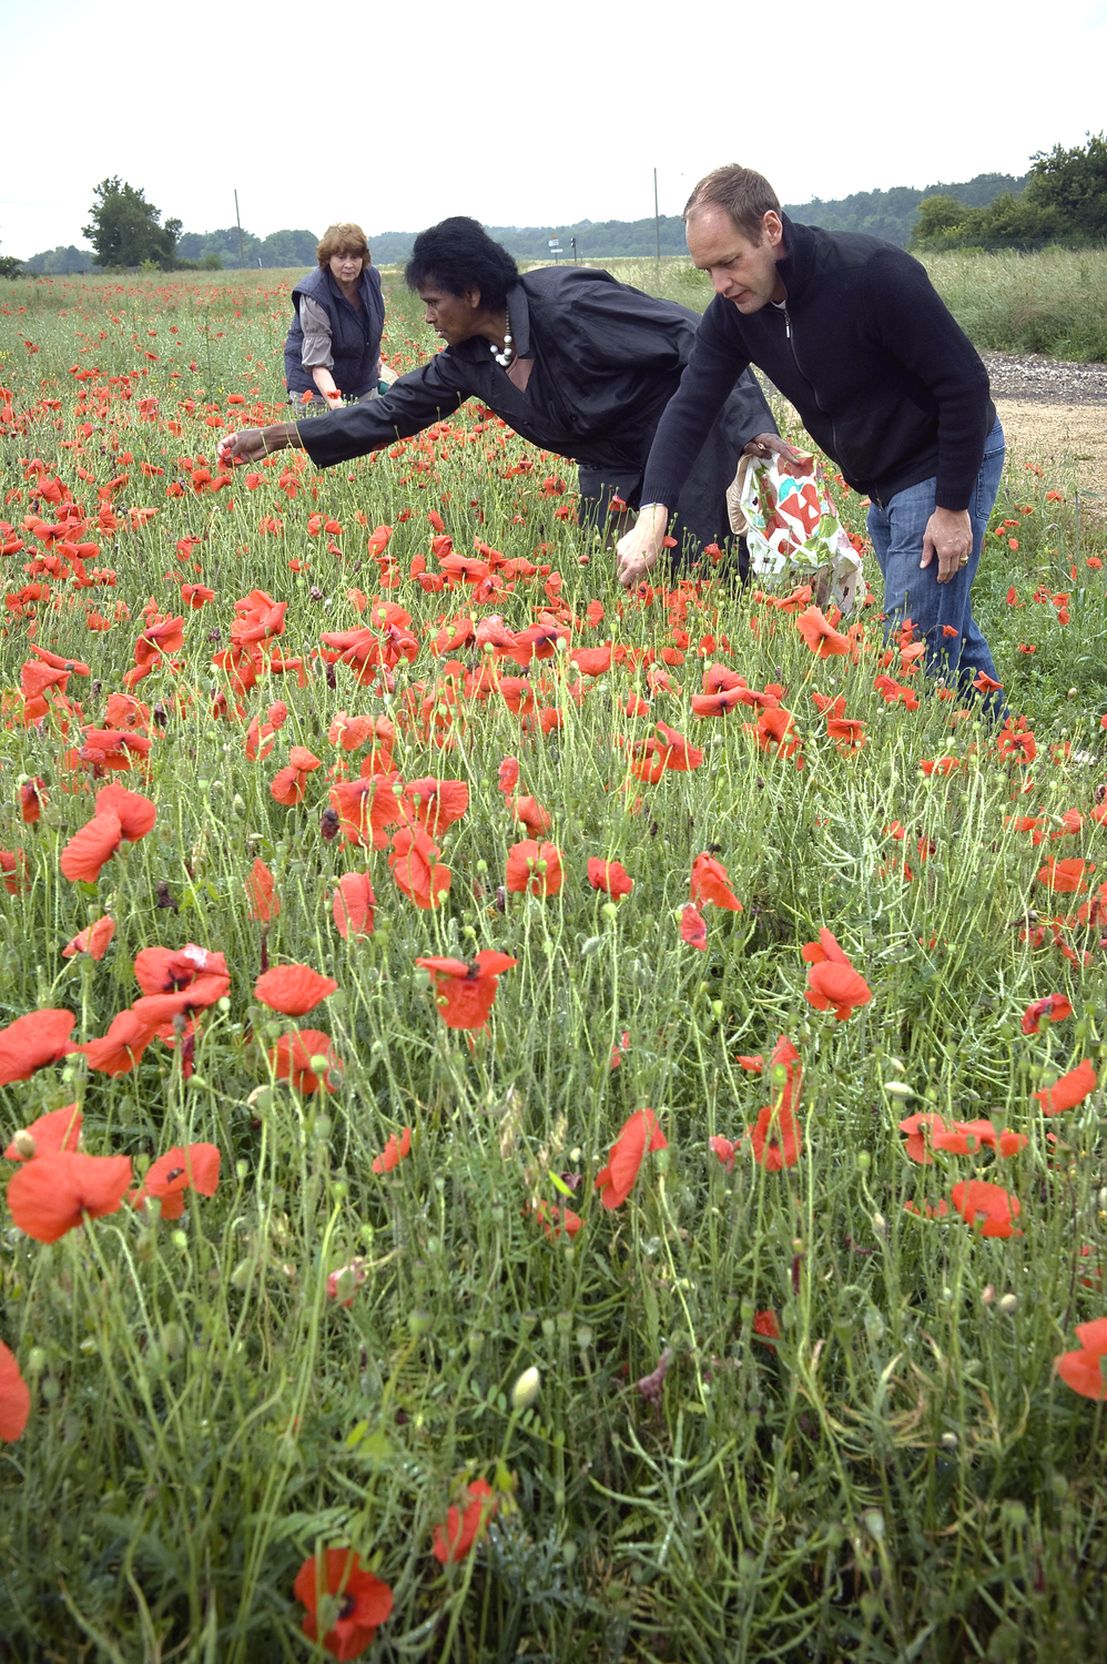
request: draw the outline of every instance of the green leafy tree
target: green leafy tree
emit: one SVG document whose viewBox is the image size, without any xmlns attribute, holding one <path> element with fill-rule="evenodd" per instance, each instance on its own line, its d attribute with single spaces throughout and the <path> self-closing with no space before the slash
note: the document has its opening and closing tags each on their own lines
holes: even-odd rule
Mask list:
<svg viewBox="0 0 1107 1664">
<path fill-rule="evenodd" d="M 310 267 L 316 264 L 317 235 L 306 229 L 289 229 L 285 228 L 271 233 L 260 242 L 257 252 L 264 268 L 279 268 Z"/>
<path fill-rule="evenodd" d="M 90 211 L 90 224 L 83 228 L 83 234 L 92 244 L 98 264 L 105 268 L 130 268 L 148 263 L 162 269 L 171 269 L 181 228 L 181 220 L 169 219 L 162 226 L 160 210 L 147 202 L 143 192 L 115 176 L 103 180 L 95 188 L 93 204 Z"/>
<path fill-rule="evenodd" d="M 1019 192 L 1003 191 L 987 205 L 954 212 L 948 197 L 932 197 L 920 207 L 912 246 L 933 250 L 968 246 L 1030 250 L 1054 243 L 1072 247 L 1086 246 L 1107 240 L 1107 135 L 1090 136 L 1085 146 L 1066 149 L 1060 146 L 1036 155 L 1025 188 Z"/>
<path fill-rule="evenodd" d="M 1059 145 L 1035 156 L 1024 198 L 1041 220 L 1042 240 L 1053 240 L 1072 245 L 1085 245 L 1107 239 L 1107 134 L 1089 136 L 1086 145 L 1066 150 Z"/>
<path fill-rule="evenodd" d="M 215 268 L 235 269 L 245 267 L 256 267 L 261 246 L 260 238 L 247 231 L 239 232 L 238 227 L 226 227 L 204 233 L 186 232 L 179 238 L 176 251 L 178 258 L 199 263 L 202 269 L 214 269 L 203 264 L 215 256 Z"/>
<path fill-rule="evenodd" d="M 939 194 L 927 198 L 919 203 L 912 239 L 912 247 L 931 250 L 960 247 L 973 241 L 971 226 L 986 210 L 973 207 L 949 195 Z"/>
<path fill-rule="evenodd" d="M 25 271 L 31 275 L 61 276 L 88 273 L 94 258 L 88 249 L 79 249 L 73 245 L 60 245 L 53 249 L 39 252 L 25 262 Z"/>
</svg>

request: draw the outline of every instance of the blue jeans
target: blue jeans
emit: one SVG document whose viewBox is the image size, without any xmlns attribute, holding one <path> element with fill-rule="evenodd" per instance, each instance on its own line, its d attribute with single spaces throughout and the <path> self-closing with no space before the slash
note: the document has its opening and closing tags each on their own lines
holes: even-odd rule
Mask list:
<svg viewBox="0 0 1107 1664">
<path fill-rule="evenodd" d="M 999 681 L 990 649 L 971 612 L 971 590 L 1004 466 L 1005 439 L 998 419 L 985 443 L 983 460 L 968 507 L 973 531 L 973 545 L 969 563 L 944 584 L 937 583 L 937 556 L 926 569 L 920 569 L 923 533 L 936 504 L 936 480 L 932 478 L 902 490 L 883 506 L 873 503 L 868 512 L 868 530 L 884 580 L 885 633 L 889 634 L 910 617 L 918 640 L 925 640 L 927 670 L 966 692 L 979 672 Z M 1001 719 L 1005 713 L 1001 695 L 985 696 L 989 711 Z M 957 632 L 946 635 L 944 625 Z"/>
</svg>

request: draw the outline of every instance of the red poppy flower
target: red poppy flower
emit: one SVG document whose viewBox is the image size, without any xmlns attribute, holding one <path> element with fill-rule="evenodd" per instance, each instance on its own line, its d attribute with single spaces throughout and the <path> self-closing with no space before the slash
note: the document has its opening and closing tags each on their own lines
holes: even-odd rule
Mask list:
<svg viewBox="0 0 1107 1664">
<path fill-rule="evenodd" d="M 1037 879 L 1052 891 L 1060 893 L 1079 893 L 1087 889 L 1087 875 L 1095 871 L 1095 865 L 1075 856 L 1058 861 L 1051 856 L 1037 872 Z"/>
<path fill-rule="evenodd" d="M 621 863 L 617 861 L 608 861 L 593 857 L 587 861 L 587 881 L 593 889 L 604 892 L 613 898 L 618 899 L 630 893 L 634 886 L 634 880 L 629 877 Z"/>
<path fill-rule="evenodd" d="M 379 1628 L 390 1616 L 394 1604 L 390 1587 L 363 1568 L 357 1554 L 351 1549 L 334 1548 L 323 1551 L 322 1565 L 316 1555 L 304 1560 L 296 1576 L 293 1587 L 295 1597 L 306 1609 L 302 1629 L 311 1642 L 320 1642 L 324 1649 L 339 1661 L 356 1659 L 373 1641 Z M 320 1636 L 320 1606 L 327 1613 L 323 1621 L 329 1625 Z"/>
<path fill-rule="evenodd" d="M 580 1215 L 570 1208 L 548 1203 L 543 1199 L 539 1199 L 534 1205 L 531 1211 L 542 1225 L 546 1235 L 551 1241 L 570 1240 L 578 1234 L 584 1224 Z"/>
<path fill-rule="evenodd" d="M 23 1161 L 65 1150 L 76 1150 L 79 1142 L 83 1117 L 75 1102 L 44 1114 L 17 1133 L 4 1152 L 5 1159 Z"/>
<path fill-rule="evenodd" d="M 287 766 L 278 771 L 270 784 L 270 795 L 283 806 L 292 807 L 302 802 L 307 793 L 309 776 L 321 766 L 321 760 L 304 747 L 293 746 L 290 751 L 290 760 Z"/>
<path fill-rule="evenodd" d="M 798 1163 L 802 1149 L 802 1136 L 800 1124 L 790 1109 L 783 1103 L 766 1105 L 759 1112 L 757 1121 L 747 1128 L 754 1159 L 770 1173 Z"/>
<path fill-rule="evenodd" d="M 0 1030 L 0 1086 L 30 1079 L 37 1070 L 60 1059 L 72 1050 L 70 1038 L 76 1019 L 73 1013 L 63 1009 L 49 1008 L 26 1014 Z"/>
<path fill-rule="evenodd" d="M 1025 764 L 1033 762 L 1037 755 L 1036 737 L 1033 733 L 1012 723 L 1010 717 L 1004 728 L 997 737 L 997 752 L 1001 760 Z"/>
<path fill-rule="evenodd" d="M 657 727 L 664 756 L 664 764 L 666 769 L 673 772 L 689 772 L 701 767 L 704 757 L 703 750 L 690 744 L 678 730 L 659 722 Z"/>
<path fill-rule="evenodd" d="M 476 1030 L 486 1025 L 498 986 L 498 976 L 518 963 L 515 959 L 495 950 L 482 949 L 471 963 L 447 957 L 428 957 L 415 959 L 416 965 L 427 970 L 431 975 L 439 1010 L 448 1028 Z"/>
<path fill-rule="evenodd" d="M 272 1010 L 290 1016 L 303 1016 L 339 987 L 335 980 L 319 973 L 305 964 L 294 963 L 273 968 L 259 975 L 254 986 L 254 997 Z"/>
<path fill-rule="evenodd" d="M 832 933 L 824 928 L 820 928 L 818 940 L 804 944 L 801 950 L 801 956 L 807 964 L 835 963 L 847 965 L 851 963 Z"/>
<path fill-rule="evenodd" d="M 69 839 L 59 859 L 59 866 L 63 876 L 72 881 L 96 882 L 103 866 L 117 850 L 123 839 L 122 825 L 119 816 L 112 810 L 108 809 L 97 813 Z"/>
<path fill-rule="evenodd" d="M 775 1341 L 780 1338 L 780 1332 L 779 1323 L 775 1312 L 770 1309 L 755 1311 L 752 1326 L 752 1332 L 755 1338 L 770 1346 L 775 1346 Z"/>
<path fill-rule="evenodd" d="M 610 1149 L 608 1163 L 595 1177 L 595 1187 L 600 1191 L 602 1205 L 610 1211 L 625 1203 L 633 1187 L 646 1152 L 668 1148 L 667 1140 L 662 1133 L 652 1108 L 644 1108 L 636 1111 L 628 1117 Z"/>
<path fill-rule="evenodd" d="M 866 733 L 866 724 L 861 720 L 842 718 L 828 718 L 826 724 L 827 734 L 834 742 L 838 750 L 847 753 L 858 751 L 864 747 L 867 742 Z"/>
<path fill-rule="evenodd" d="M 115 813 L 119 818 L 123 840 L 134 842 L 146 836 L 156 823 L 157 809 L 153 801 L 143 795 L 115 784 L 109 784 L 98 791 L 95 801 L 96 814 Z"/>
<path fill-rule="evenodd" d="M 374 932 L 376 899 L 368 872 L 349 872 L 339 879 L 333 899 L 332 912 L 336 927 L 343 938 L 369 936 Z"/>
<path fill-rule="evenodd" d="M 941 1198 L 935 1206 L 925 1201 L 921 1207 L 911 1199 L 903 1203 L 904 1210 L 920 1218 L 933 1219 L 943 1219 L 949 1214 L 949 1204 Z"/>
<path fill-rule="evenodd" d="M 818 606 L 810 606 L 796 618 L 796 626 L 809 649 L 820 659 L 849 653 L 851 644 L 848 638 L 833 628 Z"/>
<path fill-rule="evenodd" d="M 379 1175 L 392 1171 L 409 1155 L 411 1146 L 411 1128 L 405 1126 L 400 1136 L 391 1134 L 386 1142 L 384 1151 L 372 1160 L 372 1170 Z"/>
<path fill-rule="evenodd" d="M 187 994 L 180 1008 L 185 1010 L 206 1009 L 230 991 L 230 977 L 224 954 L 189 943 L 179 950 L 156 947 L 140 950 L 134 961 L 135 976 L 145 996 Z M 144 1002 L 135 1002 L 136 1009 Z"/>
<path fill-rule="evenodd" d="M 1107 1316 L 1076 1326 L 1075 1334 L 1081 1343 L 1080 1349 L 1068 1352 L 1055 1359 L 1055 1366 L 1061 1377 L 1071 1389 L 1093 1400 L 1107 1399 L 1107 1374 L 1103 1367 L 1103 1360 L 1107 1358 Z"/>
<path fill-rule="evenodd" d="M 18 1363 L 14 1355 L 4 1342 L 0 1340 L 0 1442 L 13 1442 L 19 1439 L 25 1428 L 30 1412 L 30 1394 L 29 1389 L 21 1374 Z"/>
<path fill-rule="evenodd" d="M 731 888 L 726 868 L 709 853 L 701 853 L 694 858 L 691 869 L 690 892 L 692 901 L 700 905 L 709 902 L 722 909 L 738 912 L 743 910 L 742 904 Z"/>
<path fill-rule="evenodd" d="M 1065 995 L 1054 994 L 1032 1002 L 1027 1006 L 1022 1018 L 1021 1031 L 1025 1035 L 1037 1034 L 1043 1021 L 1054 1023 L 1073 1015 L 1073 1008 Z"/>
<path fill-rule="evenodd" d="M 507 803 L 515 822 L 537 837 L 548 831 L 552 823 L 552 817 L 549 811 L 530 794 L 508 798 Z"/>
<path fill-rule="evenodd" d="M 132 1162 L 127 1156 L 96 1156 L 65 1150 L 26 1161 L 13 1175 L 8 1188 L 8 1206 L 13 1222 L 25 1233 L 41 1243 L 52 1243 L 83 1222 L 85 1215 L 95 1218 L 117 1211 L 132 1180 Z"/>
<path fill-rule="evenodd" d="M 246 890 L 251 903 L 250 916 L 262 923 L 267 923 L 277 917 L 281 909 L 280 901 L 275 892 L 275 884 L 272 873 L 261 859 L 256 858 L 246 882 Z"/>
<path fill-rule="evenodd" d="M 349 1263 L 329 1273 L 326 1282 L 326 1290 L 328 1298 L 337 1300 L 344 1308 L 352 1307 L 354 1294 L 367 1280 L 369 1273 L 368 1265 L 364 1258 L 356 1255 Z"/>
<path fill-rule="evenodd" d="M 947 1127 L 935 1127 L 931 1133 L 932 1149 L 943 1153 L 959 1155 L 976 1155 L 984 1146 L 996 1148 L 997 1136 L 991 1119 L 979 1118 L 970 1122 L 955 1121 Z"/>
<path fill-rule="evenodd" d="M 421 825 L 432 838 L 436 838 L 464 816 L 469 807 L 469 786 L 463 781 L 427 777 L 408 783 L 400 803 L 406 818 Z"/>
<path fill-rule="evenodd" d="M 26 852 L 20 849 L 15 851 L 7 850 L 0 850 L 0 881 L 9 894 L 19 894 L 26 884 L 28 866 Z"/>
<path fill-rule="evenodd" d="M 496 1509 L 498 1499 L 495 1492 L 484 1479 L 469 1482 L 465 1494 L 466 1499 L 463 1506 L 450 1505 L 445 1523 L 434 1527 L 433 1556 L 443 1565 L 455 1562 L 465 1557 L 479 1539 Z"/>
<path fill-rule="evenodd" d="M 451 886 L 452 876 L 449 868 L 437 862 L 439 848 L 421 826 L 402 826 L 396 833 L 389 862 L 397 888 L 422 910 L 430 910 L 440 905 Z"/>
<path fill-rule="evenodd" d="M 945 1123 L 942 1117 L 936 1113 L 925 1113 L 919 1112 L 899 1122 L 899 1130 L 907 1134 L 903 1148 L 906 1155 L 913 1161 L 921 1165 L 932 1165 L 934 1160 L 931 1142 L 934 1132 L 945 1130 Z"/>
<path fill-rule="evenodd" d="M 849 1019 L 855 1009 L 868 1003 L 872 997 L 871 991 L 861 976 L 848 964 L 825 962 L 810 966 L 808 973 L 808 984 L 805 994 L 808 1003 L 818 1010 L 833 1010 L 838 1021 Z"/>
<path fill-rule="evenodd" d="M 764 750 L 774 750 L 779 757 L 786 758 L 796 757 L 796 767 L 802 767 L 802 755 L 796 756 L 802 741 L 794 730 L 795 719 L 793 713 L 781 706 L 775 705 L 761 710 L 752 731 L 759 747 Z"/>
<path fill-rule="evenodd" d="M 40 819 L 46 800 L 45 782 L 40 776 L 22 782 L 19 788 L 19 802 L 21 819 L 27 824 L 33 824 Z"/>
<path fill-rule="evenodd" d="M 87 953 L 92 960 L 98 962 L 102 960 L 113 937 L 116 929 L 115 921 L 108 915 L 103 915 L 76 935 L 62 950 L 62 958 L 71 958 L 82 952 Z"/>
<path fill-rule="evenodd" d="M 332 1067 L 341 1067 L 333 1052 L 331 1038 L 322 1031 L 308 1030 L 297 1030 L 282 1036 L 268 1054 L 273 1072 L 278 1079 L 288 1079 L 296 1090 L 307 1093 L 323 1090 L 330 1092 L 335 1090 L 336 1082 L 331 1079 L 330 1071 Z"/>
<path fill-rule="evenodd" d="M 712 1135 L 708 1141 L 709 1147 L 727 1172 L 733 1169 L 740 1140 L 732 1140 L 722 1135 Z"/>
<path fill-rule="evenodd" d="M 563 876 L 560 852 L 552 843 L 539 844 L 533 840 L 524 840 L 513 845 L 508 851 L 505 883 L 508 891 L 514 893 L 527 893 L 539 897 L 555 897 L 563 886 Z"/>
<path fill-rule="evenodd" d="M 175 1220 L 182 1216 L 184 1208 L 184 1191 L 191 1189 L 204 1196 L 212 1196 L 217 1188 L 220 1166 L 220 1152 L 215 1145 L 208 1143 L 194 1143 L 184 1147 L 176 1146 L 150 1165 L 140 1188 L 132 1197 L 133 1206 L 139 1207 L 151 1196 L 160 1200 L 162 1219 Z"/>
<path fill-rule="evenodd" d="M 682 910 L 680 921 L 680 934 L 683 941 L 700 951 L 706 951 L 707 941 L 706 924 L 700 906 L 694 902 L 689 902 Z"/>
<path fill-rule="evenodd" d="M 1001 1187 L 986 1181 L 973 1179 L 959 1183 L 952 1188 L 951 1197 L 954 1206 L 966 1221 L 985 1237 L 1007 1238 L 1023 1234 L 1013 1225 L 1021 1211 L 1021 1205 L 1015 1196 Z"/>
<path fill-rule="evenodd" d="M 148 1021 L 131 1008 L 119 1013 L 113 1019 L 105 1036 L 72 1047 L 72 1051 L 84 1053 L 91 1069 L 113 1076 L 129 1072 L 135 1068 L 155 1036 L 156 1021 Z"/>
<path fill-rule="evenodd" d="M 401 818 L 400 800 L 395 789 L 399 778 L 392 770 L 382 772 L 368 772 L 351 781 L 341 782 L 333 787 L 329 795 L 330 805 L 338 815 L 345 840 L 384 849 L 388 843 L 387 829 Z"/>
<path fill-rule="evenodd" d="M 1096 1073 L 1090 1061 L 1085 1058 L 1073 1069 L 1058 1079 L 1052 1086 L 1037 1090 L 1034 1095 L 1039 1100 L 1044 1115 L 1051 1116 L 1059 1114 L 1076 1107 L 1097 1087 Z"/>
</svg>

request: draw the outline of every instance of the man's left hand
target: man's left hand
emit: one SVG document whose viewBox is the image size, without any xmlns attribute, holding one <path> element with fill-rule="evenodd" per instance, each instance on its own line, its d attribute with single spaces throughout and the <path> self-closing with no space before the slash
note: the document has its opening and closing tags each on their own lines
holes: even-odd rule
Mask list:
<svg viewBox="0 0 1107 1664">
<path fill-rule="evenodd" d="M 928 521 L 924 532 L 920 568 L 927 569 L 936 555 L 938 563 L 937 583 L 948 583 L 968 563 L 973 547 L 972 525 L 968 511 L 953 511 L 936 507 Z"/>
</svg>

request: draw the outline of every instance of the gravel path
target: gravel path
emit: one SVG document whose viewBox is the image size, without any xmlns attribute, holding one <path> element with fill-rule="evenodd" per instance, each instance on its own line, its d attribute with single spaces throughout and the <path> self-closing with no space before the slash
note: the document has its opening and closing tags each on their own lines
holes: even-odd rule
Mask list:
<svg viewBox="0 0 1107 1664">
<path fill-rule="evenodd" d="M 994 399 L 1007 436 L 1009 457 L 1008 480 L 1013 491 L 1020 466 L 1030 462 L 1045 469 L 1049 485 L 1074 493 L 1097 520 L 1107 515 L 1107 364 L 1070 363 L 1038 355 L 1016 355 L 985 352 L 981 354 L 988 369 Z"/>
<path fill-rule="evenodd" d="M 981 356 L 988 369 L 994 397 L 1029 402 L 1038 401 L 1051 404 L 1107 404 L 1107 364 L 1066 362 L 1035 354 L 1023 355 L 983 352 Z"/>
</svg>

